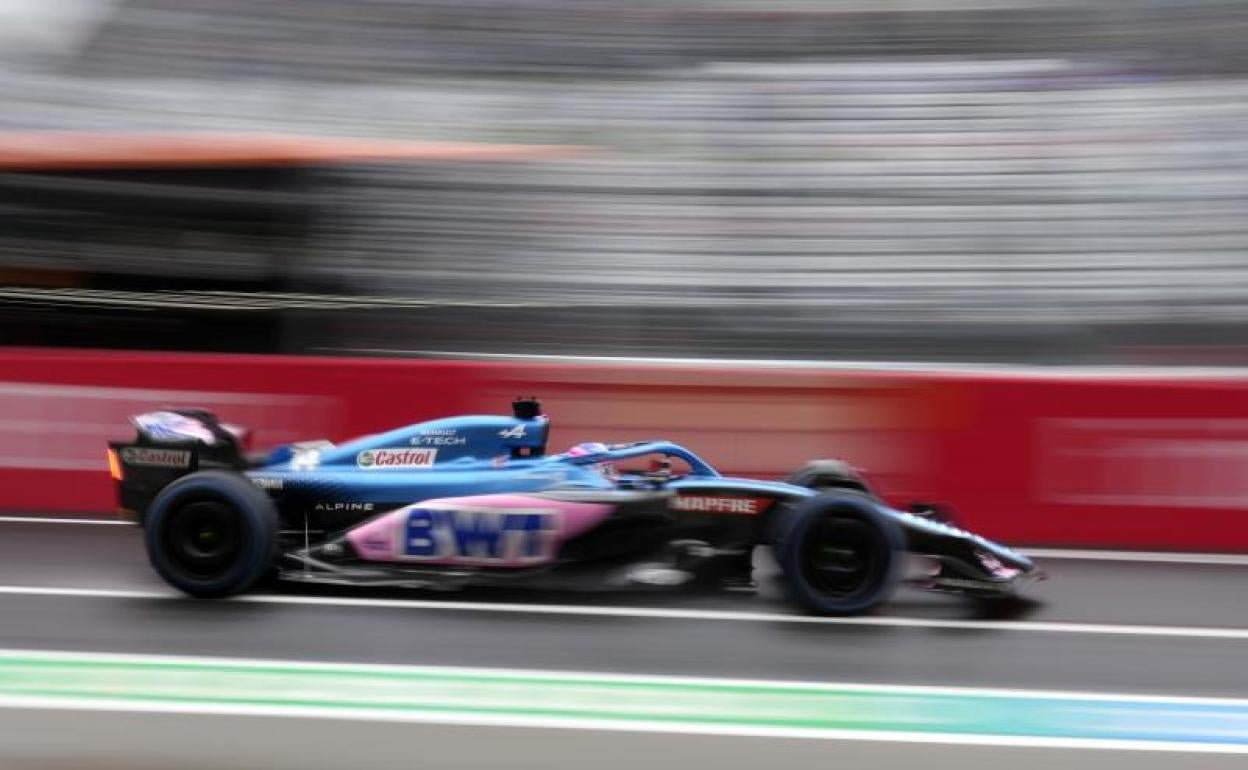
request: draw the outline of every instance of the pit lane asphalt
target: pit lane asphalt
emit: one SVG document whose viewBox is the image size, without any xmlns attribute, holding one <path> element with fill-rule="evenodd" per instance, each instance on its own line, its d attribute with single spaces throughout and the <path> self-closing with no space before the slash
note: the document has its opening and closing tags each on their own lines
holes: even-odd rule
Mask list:
<svg viewBox="0 0 1248 770">
<path fill-rule="evenodd" d="M 1248 566 L 1062 561 L 1041 562 L 1052 578 L 1032 588 L 1035 604 L 987 614 L 959 599 L 903 591 L 880 615 L 927 620 L 976 619 L 987 621 L 969 628 L 914 626 L 904 627 L 633 616 L 595 616 L 463 609 L 464 602 L 678 608 L 743 613 L 796 614 L 766 564 L 759 594 L 554 594 L 519 590 L 457 593 L 332 591 L 285 588 L 278 593 L 291 596 L 377 597 L 426 600 L 419 606 L 355 606 L 197 601 L 174 596 L 147 566 L 138 529 L 120 526 L 4 522 L 0 526 L 0 586 L 144 592 L 136 597 L 0 593 L 0 648 L 538 669 L 816 681 L 919 684 L 1183 695 L 1248 697 L 1248 639 L 1191 638 L 1181 635 L 1186 627 L 1248 629 Z M 1039 631 L 1024 625 L 1032 622 L 1101 625 L 1144 624 L 1174 628 L 1179 636 Z M 430 608 L 430 600 L 452 600 L 460 610 Z M 997 619 L 1016 623 L 1008 628 L 993 627 Z"/>
</svg>

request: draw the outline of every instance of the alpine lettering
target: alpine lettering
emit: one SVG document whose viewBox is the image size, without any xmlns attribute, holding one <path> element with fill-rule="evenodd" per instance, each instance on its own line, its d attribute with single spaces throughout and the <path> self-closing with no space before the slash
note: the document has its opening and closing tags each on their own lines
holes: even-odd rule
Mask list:
<svg viewBox="0 0 1248 770">
<path fill-rule="evenodd" d="M 771 501 L 767 498 L 728 496 L 705 496 L 679 495 L 670 500 L 669 507 L 674 510 L 707 513 L 718 513 L 748 515 L 756 515 L 765 510 Z"/>
<path fill-rule="evenodd" d="M 323 502 L 315 504 L 314 509 L 318 511 L 329 512 L 366 512 L 373 511 L 375 506 L 374 503 L 344 502 L 333 502 L 327 503 Z"/>
<path fill-rule="evenodd" d="M 162 467 L 173 468 L 189 468 L 191 459 L 191 452 L 186 450 L 137 447 L 126 447 L 121 450 L 121 458 L 124 464 L 134 466 Z"/>
<path fill-rule="evenodd" d="M 427 469 L 434 466 L 438 450 L 433 448 L 395 448 L 393 449 L 379 449 L 362 451 L 357 456 L 357 464 L 360 468 L 369 469 Z"/>
<path fill-rule="evenodd" d="M 554 556 L 555 538 L 559 528 L 558 512 L 549 511 L 512 511 L 460 508 L 456 509 L 414 508 L 408 512 L 400 556 L 410 560 L 451 561 L 462 563 L 537 563 L 550 560 Z"/>
</svg>

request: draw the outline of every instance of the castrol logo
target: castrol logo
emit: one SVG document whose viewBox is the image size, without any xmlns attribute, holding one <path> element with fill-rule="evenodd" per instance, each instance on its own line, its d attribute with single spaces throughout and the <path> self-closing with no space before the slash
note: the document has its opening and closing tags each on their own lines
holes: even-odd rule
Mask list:
<svg viewBox="0 0 1248 770">
<path fill-rule="evenodd" d="M 162 467 L 173 468 L 188 468 L 191 460 L 191 451 L 157 448 L 135 447 L 126 447 L 121 450 L 121 459 L 124 464 L 134 466 Z"/>
<path fill-rule="evenodd" d="M 398 448 L 394 449 L 379 449 L 362 451 L 357 456 L 357 463 L 360 468 L 367 469 L 427 469 L 433 467 L 436 459 L 437 449 L 431 448 Z"/>
</svg>

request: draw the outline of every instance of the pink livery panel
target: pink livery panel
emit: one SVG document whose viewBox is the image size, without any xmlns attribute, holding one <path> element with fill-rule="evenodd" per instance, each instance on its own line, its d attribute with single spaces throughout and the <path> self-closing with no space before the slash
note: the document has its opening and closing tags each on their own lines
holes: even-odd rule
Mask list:
<svg viewBox="0 0 1248 770">
<path fill-rule="evenodd" d="M 553 560 L 561 544 L 589 530 L 610 514 L 613 507 L 607 504 L 561 501 L 528 495 L 498 494 L 432 500 L 395 510 L 356 527 L 348 533 L 348 539 L 361 558 L 370 561 L 417 563 L 440 565 L 519 567 L 545 564 Z"/>
</svg>

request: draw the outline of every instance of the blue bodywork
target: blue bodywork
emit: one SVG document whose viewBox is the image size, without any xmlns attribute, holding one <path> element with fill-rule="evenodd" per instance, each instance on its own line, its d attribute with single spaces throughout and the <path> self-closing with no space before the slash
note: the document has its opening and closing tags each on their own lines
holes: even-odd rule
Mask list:
<svg viewBox="0 0 1248 770">
<path fill-rule="evenodd" d="M 543 455 L 549 432 L 549 420 L 544 416 L 529 419 L 501 416 L 464 416 L 419 423 L 383 433 L 361 437 L 339 445 L 285 445 L 274 449 L 264 465 L 248 471 L 248 476 L 278 498 L 325 510 L 354 510 L 349 506 L 367 506 L 366 510 L 382 510 L 432 499 L 486 494 L 538 492 L 567 489 L 604 490 L 648 485 L 646 476 L 626 474 L 614 477 L 602 473 L 602 466 L 657 454 L 683 461 L 690 470 L 662 481 L 663 488 L 679 494 L 724 491 L 795 500 L 816 496 L 816 490 L 787 483 L 724 476 L 694 452 L 678 444 L 662 440 L 603 446 L 600 452 Z M 879 508 L 913 536 L 960 540 L 1030 570 L 1031 561 L 1017 552 L 962 529 L 880 504 Z M 432 450 L 424 467 L 382 467 L 362 461 L 380 452 L 403 452 L 407 450 Z"/>
<path fill-rule="evenodd" d="M 609 446 L 600 453 L 523 456 L 527 452 L 540 452 L 546 443 L 549 426 L 546 416 L 527 420 L 502 416 L 466 416 L 429 421 L 335 445 L 316 443 L 283 445 L 274 449 L 263 464 L 246 472 L 262 487 L 287 493 L 302 492 L 314 496 L 319 503 L 364 503 L 380 505 L 408 504 L 434 498 L 510 492 L 534 492 L 555 489 L 610 489 L 627 484 L 630 478 L 612 479 L 602 473 L 600 466 L 646 456 L 663 455 L 680 460 L 689 466 L 689 472 L 672 478 L 664 487 L 675 490 L 721 489 L 725 487 L 779 497 L 803 498 L 814 494 L 807 488 L 783 483 L 725 477 L 689 449 L 666 440 Z M 434 453 L 424 466 L 381 467 L 368 461 L 380 451 L 392 453 L 423 449 Z"/>
</svg>

